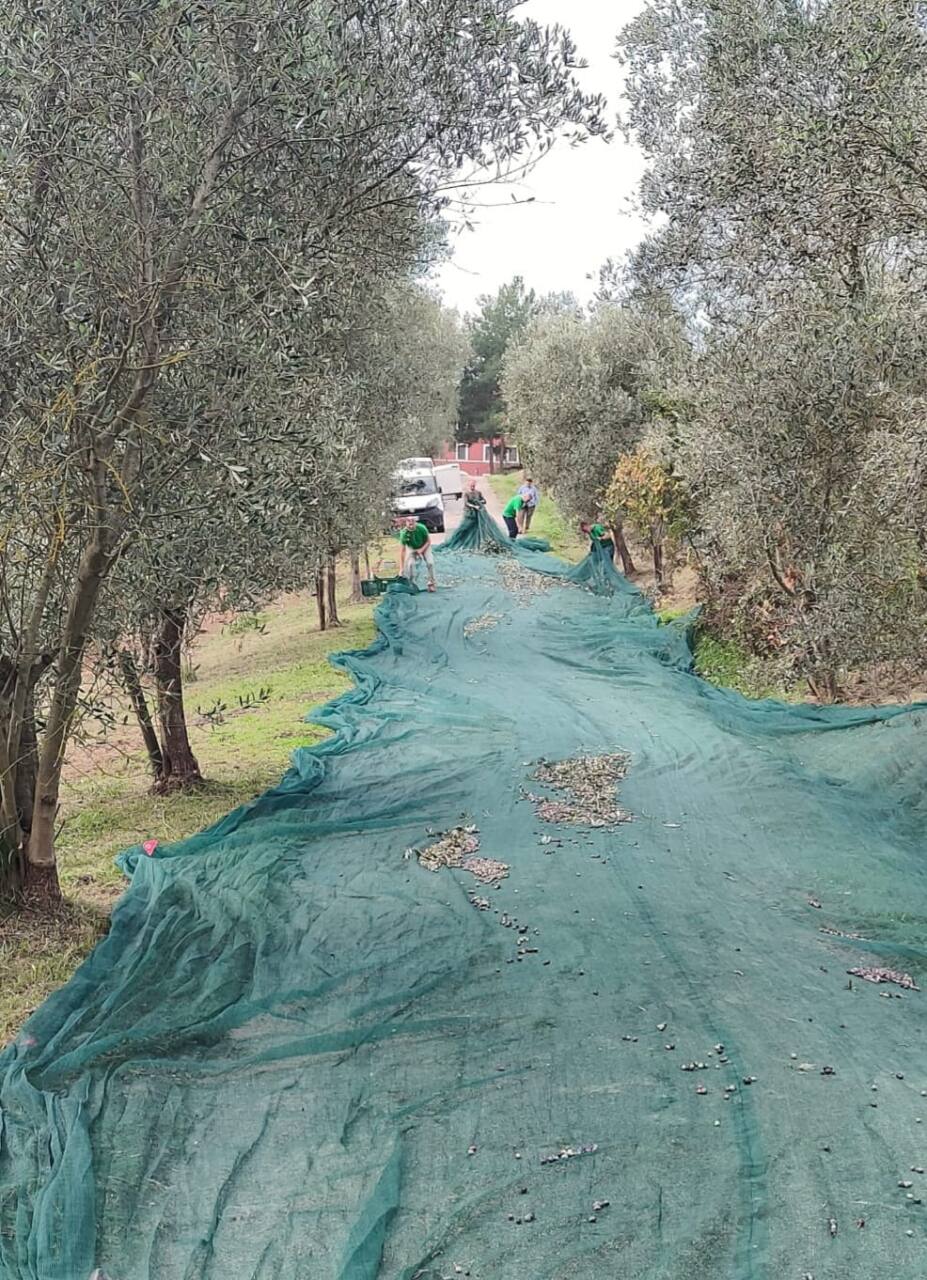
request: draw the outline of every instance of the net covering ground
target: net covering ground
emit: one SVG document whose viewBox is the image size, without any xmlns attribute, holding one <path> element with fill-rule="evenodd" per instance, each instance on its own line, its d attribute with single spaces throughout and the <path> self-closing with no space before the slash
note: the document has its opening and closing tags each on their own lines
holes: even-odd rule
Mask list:
<svg viewBox="0 0 927 1280">
<path fill-rule="evenodd" d="M 369 651 L 341 656 L 357 687 L 319 714 L 336 736 L 298 756 L 280 786 L 191 840 L 123 858 L 132 878 L 104 943 L 0 1056 L 0 1275 L 6 1280 L 87 1280 L 98 1266 L 113 1280 L 552 1280 L 571 1277 L 649 1280 L 902 1280 L 927 1277 L 927 996 L 927 917 L 925 710 L 825 709 L 747 701 L 695 677 L 684 626 L 660 626 L 645 600 L 596 553 L 573 570 L 541 551 L 510 546 L 482 511 L 471 515 L 440 557 L 437 594 L 391 591 L 378 611 L 380 638 Z M 605 826 L 542 820 L 538 807 L 558 798 L 541 763 L 585 758 L 600 787 L 602 756 L 618 762 Z M 507 865 L 486 884 L 460 865 L 428 870 L 417 854 L 453 828 L 475 828 L 480 857 Z"/>
</svg>

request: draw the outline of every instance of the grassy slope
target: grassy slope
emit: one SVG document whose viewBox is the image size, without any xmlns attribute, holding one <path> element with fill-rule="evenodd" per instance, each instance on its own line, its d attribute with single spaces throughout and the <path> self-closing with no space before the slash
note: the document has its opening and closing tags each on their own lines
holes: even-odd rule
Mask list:
<svg viewBox="0 0 927 1280">
<path fill-rule="evenodd" d="M 763 672 L 762 665 L 734 640 L 722 638 L 703 630 L 696 630 L 694 652 L 696 670 L 704 679 L 720 687 L 733 689 L 752 699 L 773 698 L 786 701 L 800 700 L 795 689 L 771 683 Z M 659 616 L 662 622 L 668 622 L 686 613 L 685 609 L 660 610 Z"/>
<path fill-rule="evenodd" d="M 367 646 L 374 636 L 371 606 L 340 606 L 345 626 L 323 634 L 317 633 L 313 607 L 310 601 L 290 599 L 262 614 L 267 628 L 236 635 L 221 629 L 201 638 L 192 655 L 197 679 L 187 687 L 194 749 L 210 784 L 200 792 L 167 798 L 148 795 L 149 779 L 141 753 L 82 755 L 79 775 L 72 769 L 64 794 L 64 824 L 59 840 L 60 873 L 66 902 L 59 918 L 24 916 L 0 918 L 0 1045 L 4 1044 L 31 1011 L 71 974 L 105 930 L 108 910 L 126 884 L 112 860 L 124 848 L 150 836 L 169 842 L 194 833 L 278 781 L 294 748 L 319 741 L 326 731 L 304 723 L 306 711 L 346 690 L 350 682 L 327 663 L 329 653 Z M 269 687 L 269 700 L 251 709 L 241 711 L 237 699 Z M 225 703 L 224 722 L 214 727 L 195 712 Z"/>
</svg>

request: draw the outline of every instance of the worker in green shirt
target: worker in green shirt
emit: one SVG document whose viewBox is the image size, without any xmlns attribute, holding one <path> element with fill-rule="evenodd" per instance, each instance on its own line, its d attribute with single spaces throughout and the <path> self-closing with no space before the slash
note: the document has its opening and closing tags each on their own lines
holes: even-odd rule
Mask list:
<svg viewBox="0 0 927 1280">
<path fill-rule="evenodd" d="M 615 538 L 613 532 L 606 526 L 600 523 L 592 523 L 584 520 L 580 525 L 580 531 L 590 538 L 592 548 L 599 547 L 606 556 L 610 562 L 614 563 L 615 549 Z"/>
<path fill-rule="evenodd" d="M 510 500 L 503 510 L 503 518 L 511 539 L 516 539 L 519 532 L 519 515 L 525 507 L 525 499 L 516 493 Z"/>
<path fill-rule="evenodd" d="M 427 527 L 413 517 L 408 517 L 402 524 L 399 534 L 401 553 L 400 574 L 411 581 L 414 575 L 416 560 L 424 560 L 428 574 L 428 591 L 433 592 L 436 588 L 433 551 Z"/>
</svg>

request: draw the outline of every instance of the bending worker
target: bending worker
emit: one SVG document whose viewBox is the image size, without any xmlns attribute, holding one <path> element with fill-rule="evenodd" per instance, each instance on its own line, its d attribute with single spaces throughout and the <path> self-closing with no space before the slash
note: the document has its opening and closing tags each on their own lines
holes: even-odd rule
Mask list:
<svg viewBox="0 0 927 1280">
<path fill-rule="evenodd" d="M 433 592 L 436 588 L 433 551 L 428 528 L 413 517 L 407 517 L 399 533 L 399 540 L 401 552 L 400 574 L 411 581 L 413 577 L 417 560 L 425 560 L 428 576 L 428 591 Z"/>
<path fill-rule="evenodd" d="M 519 523 L 523 511 L 526 505 L 524 498 L 516 493 L 510 500 L 503 510 L 503 517 L 510 539 L 516 539 L 520 530 Z"/>
<path fill-rule="evenodd" d="M 606 556 L 610 562 L 614 563 L 615 549 L 615 537 L 611 529 L 600 523 L 592 523 L 584 520 L 580 525 L 580 531 L 590 538 L 591 548 L 599 547 Z"/>
</svg>

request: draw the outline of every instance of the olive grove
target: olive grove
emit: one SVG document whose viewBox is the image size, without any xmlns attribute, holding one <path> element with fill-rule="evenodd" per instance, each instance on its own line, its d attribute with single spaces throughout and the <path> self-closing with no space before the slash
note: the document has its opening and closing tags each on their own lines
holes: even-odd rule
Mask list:
<svg viewBox="0 0 927 1280">
<path fill-rule="evenodd" d="M 588 316 L 578 309 L 540 315 L 512 347 L 506 362 L 503 383 L 510 427 L 540 484 L 552 490 L 569 516 L 591 518 L 608 506 L 625 572 L 635 571 L 622 534 L 622 510 L 606 500 L 617 462 L 647 435 L 674 383 L 683 376 L 689 353 L 684 324 L 665 300 L 639 299 L 634 301 L 602 303 Z"/>
<path fill-rule="evenodd" d="M 725 585 L 737 603 L 729 615 L 756 647 L 806 677 L 816 697 L 832 701 L 845 668 L 917 651 L 926 613 L 921 449 L 927 387 L 923 372 L 925 179 L 919 142 L 927 125 L 927 32 L 919 5 L 832 0 L 822 3 L 669 3 L 651 0 L 618 42 L 629 72 L 627 126 L 650 160 L 641 195 L 645 209 L 666 219 L 633 263 L 638 280 L 673 288 L 709 319 L 693 372 L 692 412 L 678 436 L 677 458 L 702 534 L 708 589 L 717 598 Z"/>
<path fill-rule="evenodd" d="M 927 401 L 923 341 L 927 316 L 927 175 L 921 143 L 927 129 L 927 31 L 921 6 L 861 0 L 648 0 L 617 40 L 626 80 L 622 126 L 646 157 L 638 203 L 653 229 L 624 265 L 607 269 L 597 309 L 564 325 L 558 338 L 541 327 L 511 356 L 505 376 L 510 412 L 526 445 L 537 439 L 536 459 L 550 458 L 551 481 L 573 512 L 600 502 L 606 475 L 640 443 L 674 478 L 714 616 L 788 677 L 803 677 L 817 698 L 833 701 L 846 671 L 905 657 L 923 660 L 922 633 L 927 620 L 924 435 Z M 649 362 L 641 396 L 623 379 L 602 394 L 607 364 L 639 350 L 635 337 L 616 331 L 599 350 L 604 315 L 635 316 L 648 299 L 670 300 L 683 340 Z M 570 400 L 571 369 L 578 395 Z"/>
<path fill-rule="evenodd" d="M 446 0 L 431 6 L 388 0 L 373 10 L 337 0 L 160 0 L 158 4 L 11 1 L 0 20 L 5 97 L 0 108 L 0 888 L 56 895 L 55 832 L 65 748 L 78 714 L 89 657 L 100 640 L 112 641 L 112 619 L 159 618 L 243 583 L 246 595 L 317 572 L 322 556 L 347 545 L 375 509 L 369 449 L 385 447 L 384 414 L 405 425 L 449 400 L 436 388 L 434 361 L 404 363 L 407 380 L 371 422 L 371 398 L 390 384 L 412 281 L 440 251 L 448 189 L 466 164 L 498 170 L 528 163 L 555 130 L 602 132 L 601 102 L 582 95 L 572 69 L 578 64 L 569 36 L 518 20 L 514 0 Z M 455 361 L 453 338 L 445 341 L 438 381 Z"/>
</svg>

